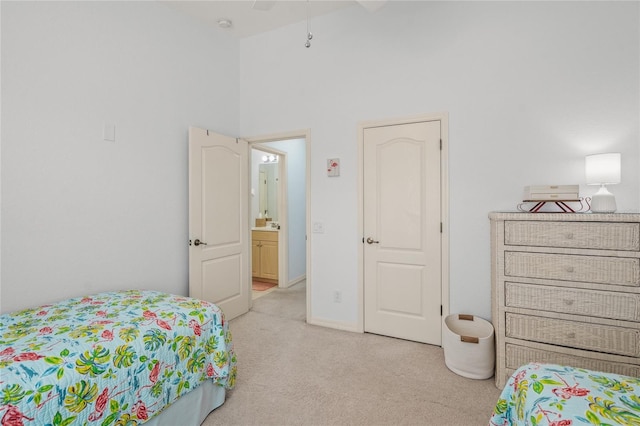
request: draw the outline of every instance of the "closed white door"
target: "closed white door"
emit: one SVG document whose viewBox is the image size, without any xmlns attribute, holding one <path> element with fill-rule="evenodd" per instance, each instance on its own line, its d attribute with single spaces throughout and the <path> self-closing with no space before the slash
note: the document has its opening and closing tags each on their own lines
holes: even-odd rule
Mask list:
<svg viewBox="0 0 640 426">
<path fill-rule="evenodd" d="M 223 310 L 227 321 L 249 311 L 250 299 L 249 272 L 248 179 L 248 143 L 242 140 L 217 134 L 206 130 L 192 127 L 189 131 L 189 232 L 190 236 L 189 259 L 189 292 L 190 296 L 216 303 Z"/>
<path fill-rule="evenodd" d="M 441 344 L 442 273 L 441 268 L 441 122 L 437 120 L 405 124 L 365 128 L 363 138 L 363 170 L 364 192 L 363 197 L 364 255 L 364 330 L 368 332 L 437 345 Z"/>
</svg>

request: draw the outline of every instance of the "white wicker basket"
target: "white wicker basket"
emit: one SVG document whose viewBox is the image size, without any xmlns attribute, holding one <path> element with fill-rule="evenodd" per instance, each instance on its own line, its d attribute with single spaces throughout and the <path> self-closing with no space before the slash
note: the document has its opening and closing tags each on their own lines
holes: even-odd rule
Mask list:
<svg viewBox="0 0 640 426">
<path fill-rule="evenodd" d="M 456 314 L 447 316 L 444 320 L 443 335 L 443 346 L 446 366 L 455 373 L 464 377 L 475 379 L 486 379 L 493 376 L 495 363 L 494 328 L 491 323 L 481 318 L 472 315 Z"/>
</svg>

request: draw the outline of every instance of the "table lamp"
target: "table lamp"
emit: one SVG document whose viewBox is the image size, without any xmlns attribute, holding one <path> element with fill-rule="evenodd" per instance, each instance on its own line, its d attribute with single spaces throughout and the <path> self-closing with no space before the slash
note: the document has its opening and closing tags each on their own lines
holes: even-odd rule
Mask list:
<svg viewBox="0 0 640 426">
<path fill-rule="evenodd" d="M 587 185 L 602 185 L 597 193 L 592 196 L 590 210 L 595 213 L 612 213 L 616 211 L 616 203 L 614 195 L 607 190 L 606 185 L 617 184 L 621 182 L 621 153 L 606 153 L 591 155 L 585 157 L 585 167 L 586 181 Z"/>
</svg>

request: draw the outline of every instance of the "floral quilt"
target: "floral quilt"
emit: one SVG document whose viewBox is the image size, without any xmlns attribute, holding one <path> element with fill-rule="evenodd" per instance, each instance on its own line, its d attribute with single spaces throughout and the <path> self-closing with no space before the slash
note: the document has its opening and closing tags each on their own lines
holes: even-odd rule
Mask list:
<svg viewBox="0 0 640 426">
<path fill-rule="evenodd" d="M 519 368 L 510 378 L 502 392 L 490 421 L 490 425 L 541 425 L 558 426 L 581 425 L 640 425 L 640 379 L 631 377 L 557 365 L 532 363 Z"/>
<path fill-rule="evenodd" d="M 0 316 L 0 422 L 3 426 L 36 425 L 40 426 L 89 425 L 130 425 L 142 424 L 183 395 L 209 379 L 230 390 L 235 384 L 236 361 L 230 332 L 219 307 L 206 301 L 153 291 L 131 290 L 97 294 Z"/>
</svg>

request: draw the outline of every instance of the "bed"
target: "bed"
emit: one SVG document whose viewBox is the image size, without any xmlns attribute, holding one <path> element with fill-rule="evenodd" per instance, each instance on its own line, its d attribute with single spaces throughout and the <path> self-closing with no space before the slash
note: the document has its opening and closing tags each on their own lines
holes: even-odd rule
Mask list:
<svg viewBox="0 0 640 426">
<path fill-rule="evenodd" d="M 558 426 L 581 425 L 640 425 L 640 379 L 632 377 L 558 365 L 532 363 L 523 366 L 516 370 L 509 379 L 500 396 L 489 424 L 493 426 L 516 425 L 549 425 Z"/>
<path fill-rule="evenodd" d="M 224 402 L 226 391 L 234 387 L 236 375 L 236 361 L 230 332 L 221 310 L 214 304 L 196 299 L 153 291 L 131 290 L 102 293 L 8 314 L 0 315 L 0 424 L 5 425 L 44 425 L 61 426 L 75 424 L 101 425 L 170 424 L 199 424 L 210 411 Z"/>
</svg>

